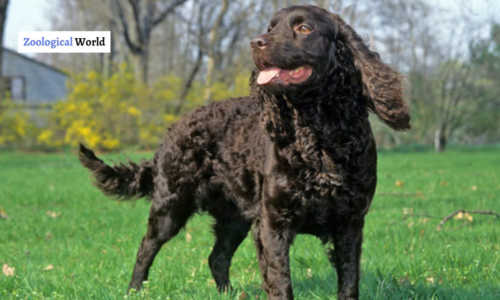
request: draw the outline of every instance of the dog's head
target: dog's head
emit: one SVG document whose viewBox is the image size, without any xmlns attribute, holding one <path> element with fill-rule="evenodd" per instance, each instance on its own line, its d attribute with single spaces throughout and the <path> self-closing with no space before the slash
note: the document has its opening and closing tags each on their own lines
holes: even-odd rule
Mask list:
<svg viewBox="0 0 500 300">
<path fill-rule="evenodd" d="M 251 41 L 252 56 L 257 68 L 254 72 L 253 83 L 268 93 L 276 95 L 306 95 L 318 90 L 344 94 L 346 90 L 352 90 L 350 101 L 363 101 L 368 109 L 378 115 L 382 121 L 392 128 L 398 130 L 409 129 L 410 114 L 403 99 L 401 77 L 399 73 L 382 62 L 377 53 L 370 50 L 357 33 L 338 16 L 318 7 L 312 6 L 294 6 L 280 10 L 271 20 L 266 34 L 259 35 Z M 347 84 L 353 88 L 346 89 Z"/>
</svg>

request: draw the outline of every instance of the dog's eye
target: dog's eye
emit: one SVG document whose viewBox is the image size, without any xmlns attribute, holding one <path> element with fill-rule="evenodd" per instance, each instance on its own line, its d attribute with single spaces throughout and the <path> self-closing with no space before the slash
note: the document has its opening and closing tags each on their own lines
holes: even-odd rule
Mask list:
<svg viewBox="0 0 500 300">
<path fill-rule="evenodd" d="M 299 25 L 297 29 L 295 30 L 301 33 L 306 34 L 310 33 L 312 30 L 311 28 L 306 25 Z"/>
<path fill-rule="evenodd" d="M 271 33 L 272 27 L 272 26 L 269 26 L 267 29 L 268 34 L 270 31 Z"/>
</svg>

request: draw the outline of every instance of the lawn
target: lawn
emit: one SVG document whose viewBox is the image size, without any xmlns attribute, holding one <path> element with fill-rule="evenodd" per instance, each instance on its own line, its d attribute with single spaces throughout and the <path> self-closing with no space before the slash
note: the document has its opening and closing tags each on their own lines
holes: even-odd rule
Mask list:
<svg viewBox="0 0 500 300">
<path fill-rule="evenodd" d="M 164 246 L 150 272 L 150 279 L 143 294 L 125 296 L 138 246 L 145 231 L 149 204 L 143 201 L 131 202 L 117 202 L 105 198 L 91 185 L 88 173 L 79 164 L 74 154 L 37 154 L 1 153 L 0 158 L 0 209 L 9 218 L 0 220 L 0 266 L 6 265 L 15 269 L 12 276 L 0 275 L 0 299 L 238 299 L 266 299 L 260 288 L 260 276 L 251 237 L 247 238 L 235 255 L 231 272 L 234 292 L 226 295 L 218 295 L 206 261 L 214 241 L 209 228 L 210 216 L 196 215 L 176 238 Z M 382 152 L 379 157 L 379 183 L 376 196 L 366 222 L 363 248 L 361 294 L 363 299 L 500 299 L 500 218 L 484 215 L 463 215 L 446 223 L 440 232 L 435 229 L 442 217 L 460 208 L 500 211 L 500 155 L 498 149 L 453 151 L 441 154 L 417 152 Z M 291 251 L 291 259 L 294 290 L 297 299 L 335 299 L 336 276 L 329 264 L 319 241 L 310 236 L 298 236 Z M 151 157 L 150 153 L 128 155 L 133 159 Z M 122 159 L 124 155 L 106 155 L 106 159 Z"/>
</svg>

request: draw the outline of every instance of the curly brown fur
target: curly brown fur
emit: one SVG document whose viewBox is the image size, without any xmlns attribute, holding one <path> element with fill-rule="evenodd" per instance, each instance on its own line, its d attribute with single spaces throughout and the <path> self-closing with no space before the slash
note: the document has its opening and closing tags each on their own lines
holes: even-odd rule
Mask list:
<svg viewBox="0 0 500 300">
<path fill-rule="evenodd" d="M 144 162 L 140 164 L 129 162 L 128 165 L 118 164 L 112 167 L 107 165 L 95 155 L 93 151 L 80 144 L 79 160 L 85 167 L 92 171 L 95 179 L 94 183 L 105 195 L 116 196 L 121 199 L 126 200 L 132 198 L 150 197 L 153 187 L 152 166 L 150 162 Z"/>
<path fill-rule="evenodd" d="M 219 290 L 230 289 L 229 270 L 232 256 L 252 226 L 263 284 L 269 299 L 293 299 L 293 292 L 290 278 L 289 247 L 297 234 L 312 234 L 335 248 L 327 253 L 338 274 L 338 299 L 358 299 L 358 288 L 363 224 L 375 191 L 376 181 L 376 148 L 368 118 L 368 111 L 375 113 L 393 129 L 408 129 L 410 116 L 401 95 L 401 76 L 380 61 L 378 54 L 370 51 L 356 33 L 337 16 L 315 6 L 295 6 L 280 11 L 273 17 L 268 33 L 257 37 L 252 43 L 252 53 L 256 66 L 251 78 L 252 96 L 210 104 L 186 115 L 171 127 L 153 160 L 139 165 L 108 167 L 89 150 L 82 147 L 80 157 L 83 164 L 93 172 L 98 187 L 106 193 L 129 197 L 135 195 L 153 197 L 146 234 L 139 249 L 130 288 L 139 289 L 148 276 L 149 269 L 161 246 L 175 236 L 196 211 L 205 211 L 214 217 L 216 241 L 209 259 L 209 265 Z M 304 23 L 310 30 L 299 28 Z"/>
<path fill-rule="evenodd" d="M 366 99 L 369 110 L 374 113 L 386 124 L 390 127 L 396 130 L 405 130 L 410 129 L 410 116 L 408 108 L 403 99 L 402 84 L 401 86 L 402 77 L 399 73 L 381 62 L 378 53 L 370 51 L 358 34 L 337 15 L 331 15 L 339 26 L 339 36 L 350 48 L 354 56 L 356 67 L 361 74 L 363 85 L 363 97 Z"/>
</svg>

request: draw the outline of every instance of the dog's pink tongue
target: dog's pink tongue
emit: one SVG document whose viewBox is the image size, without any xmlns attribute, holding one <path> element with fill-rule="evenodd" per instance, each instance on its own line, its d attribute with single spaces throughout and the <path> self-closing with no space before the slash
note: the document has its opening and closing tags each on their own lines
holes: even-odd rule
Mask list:
<svg viewBox="0 0 500 300">
<path fill-rule="evenodd" d="M 264 85 L 270 82 L 276 75 L 280 73 L 281 69 L 274 67 L 272 67 L 261 71 L 257 79 L 257 84 L 262 85 Z"/>
</svg>

